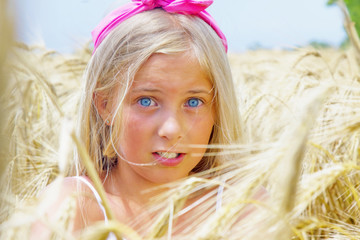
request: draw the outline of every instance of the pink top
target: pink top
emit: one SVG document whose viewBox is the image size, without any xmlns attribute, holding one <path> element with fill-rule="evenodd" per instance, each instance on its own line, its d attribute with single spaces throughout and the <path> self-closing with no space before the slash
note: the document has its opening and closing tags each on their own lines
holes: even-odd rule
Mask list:
<svg viewBox="0 0 360 240">
<path fill-rule="evenodd" d="M 94 52 L 99 45 L 112 30 L 122 22 L 127 19 L 139 13 L 157 8 L 161 8 L 167 12 L 171 13 L 175 13 L 189 15 L 193 15 L 197 16 L 203 20 L 212 27 L 217 34 L 221 39 L 226 51 L 227 51 L 227 41 L 225 36 L 220 29 L 211 15 L 204 10 L 208 7 L 213 3 L 213 0 L 133 0 L 129 3 L 116 9 L 106 16 L 96 27 L 92 32 L 92 34 L 94 45 Z"/>
</svg>

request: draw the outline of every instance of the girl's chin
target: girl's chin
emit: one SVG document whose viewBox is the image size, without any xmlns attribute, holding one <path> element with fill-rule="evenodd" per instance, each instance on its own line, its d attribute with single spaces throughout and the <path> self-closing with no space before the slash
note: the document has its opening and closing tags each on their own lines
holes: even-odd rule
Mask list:
<svg viewBox="0 0 360 240">
<path fill-rule="evenodd" d="M 163 171 L 156 171 L 156 173 L 154 175 L 145 177 L 147 178 L 147 179 L 155 184 L 159 184 L 159 185 L 177 181 L 185 178 L 189 176 L 189 174 L 185 174 L 172 171 L 172 169 L 168 169 L 163 168 Z"/>
</svg>

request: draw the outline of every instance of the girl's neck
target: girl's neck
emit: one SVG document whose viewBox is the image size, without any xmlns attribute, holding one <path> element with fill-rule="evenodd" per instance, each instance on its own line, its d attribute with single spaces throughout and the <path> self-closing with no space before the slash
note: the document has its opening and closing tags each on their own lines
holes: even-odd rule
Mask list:
<svg viewBox="0 0 360 240">
<path fill-rule="evenodd" d="M 105 180 L 104 185 L 105 191 L 115 197 L 118 197 L 124 200 L 129 201 L 141 205 L 146 205 L 152 197 L 166 190 L 164 189 L 154 189 L 157 187 L 161 185 L 161 184 L 154 183 L 138 177 L 133 171 L 126 171 L 130 167 L 128 163 L 120 160 L 118 165 L 113 168 Z"/>
</svg>

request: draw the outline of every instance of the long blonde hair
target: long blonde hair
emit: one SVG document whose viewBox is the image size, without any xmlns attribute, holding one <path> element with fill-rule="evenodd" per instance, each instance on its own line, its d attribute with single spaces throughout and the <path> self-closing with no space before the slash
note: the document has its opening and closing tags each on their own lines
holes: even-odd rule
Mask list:
<svg viewBox="0 0 360 240">
<path fill-rule="evenodd" d="M 216 118 L 211 138 L 209 144 L 227 144 L 240 143 L 242 135 L 240 117 L 229 64 L 223 44 L 218 36 L 211 27 L 202 20 L 194 16 L 168 13 L 160 9 L 154 9 L 134 16 L 120 24 L 105 38 L 91 58 L 85 73 L 85 83 L 79 120 L 79 134 L 85 145 L 98 173 L 102 174 L 116 165 L 118 157 L 114 149 L 114 143 L 121 132 L 121 121 L 121 104 L 129 89 L 136 73 L 148 58 L 155 53 L 162 53 L 166 54 L 186 52 L 192 53 L 199 62 L 203 71 L 207 73 L 215 91 L 214 101 L 216 112 Z M 109 127 L 100 116 L 93 101 L 94 94 L 103 94 L 116 99 L 118 106 L 112 118 L 113 127 Z M 200 162 L 193 171 L 198 172 L 208 169 L 219 164 L 220 159 L 216 156 L 204 156 Z M 86 174 L 86 170 L 77 156 L 74 174 Z"/>
</svg>

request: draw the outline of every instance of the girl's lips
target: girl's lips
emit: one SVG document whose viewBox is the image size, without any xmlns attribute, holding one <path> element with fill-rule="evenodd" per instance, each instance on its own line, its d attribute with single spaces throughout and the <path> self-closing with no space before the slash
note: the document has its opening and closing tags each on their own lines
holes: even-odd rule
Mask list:
<svg viewBox="0 0 360 240">
<path fill-rule="evenodd" d="M 156 161 L 162 165 L 170 167 L 176 166 L 181 163 L 185 156 L 185 153 L 180 153 L 174 158 L 165 158 L 161 156 L 156 152 L 152 153 Z"/>
</svg>

